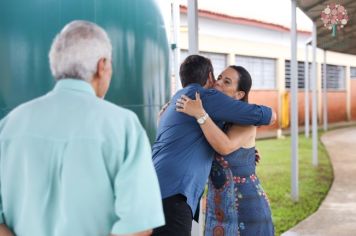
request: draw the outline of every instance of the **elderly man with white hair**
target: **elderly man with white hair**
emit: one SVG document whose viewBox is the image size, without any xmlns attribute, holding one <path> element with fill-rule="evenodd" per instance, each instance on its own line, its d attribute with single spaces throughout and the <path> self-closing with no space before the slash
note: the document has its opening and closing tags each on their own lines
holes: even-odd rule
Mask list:
<svg viewBox="0 0 356 236">
<path fill-rule="evenodd" d="M 46 95 L 21 105 L 8 114 L 0 123 L 0 235 L 35 236 L 67 236 L 150 235 L 151 229 L 165 224 L 158 181 L 151 159 L 151 150 L 146 133 L 135 114 L 102 99 L 109 88 L 112 73 L 111 56 L 112 47 L 106 32 L 94 23 L 83 21 L 73 21 L 65 26 L 54 40 L 49 54 L 51 70 L 57 81 L 54 89 Z"/>
</svg>

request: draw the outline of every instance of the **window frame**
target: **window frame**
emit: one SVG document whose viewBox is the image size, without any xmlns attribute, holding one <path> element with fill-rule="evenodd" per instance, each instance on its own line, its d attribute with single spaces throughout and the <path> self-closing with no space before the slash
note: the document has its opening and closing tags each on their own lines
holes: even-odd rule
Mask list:
<svg viewBox="0 0 356 236">
<path fill-rule="evenodd" d="M 278 90 L 278 85 L 277 80 L 278 82 L 277 73 L 277 59 L 275 58 L 267 57 L 253 56 L 236 54 L 235 57 L 235 65 L 240 65 L 244 67 L 248 70 L 251 74 L 252 80 L 252 86 L 251 90 L 260 91 L 274 91 Z M 266 61 L 271 63 L 273 64 L 271 68 L 272 68 L 273 79 L 271 81 L 273 82 L 273 86 L 263 87 L 255 87 L 254 84 L 254 80 L 256 80 L 256 76 L 254 75 L 254 71 L 252 72 L 248 67 L 247 69 L 243 64 L 239 63 L 239 58 L 243 58 L 250 59 L 262 62 L 264 66 Z M 266 84 L 266 83 L 265 79 L 264 81 L 263 79 L 262 84 Z M 262 73 L 265 68 L 262 68 L 260 72 Z"/>
</svg>

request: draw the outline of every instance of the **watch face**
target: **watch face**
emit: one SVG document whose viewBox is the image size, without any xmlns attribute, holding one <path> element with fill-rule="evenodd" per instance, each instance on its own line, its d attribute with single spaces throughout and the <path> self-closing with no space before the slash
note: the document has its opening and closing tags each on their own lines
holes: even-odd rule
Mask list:
<svg viewBox="0 0 356 236">
<path fill-rule="evenodd" d="M 202 118 L 200 118 L 196 121 L 200 124 L 203 124 L 204 123 L 204 119 Z"/>
<path fill-rule="evenodd" d="M 197 119 L 197 121 L 200 125 L 204 124 L 208 117 L 208 116 L 207 112 L 205 115 Z"/>
</svg>

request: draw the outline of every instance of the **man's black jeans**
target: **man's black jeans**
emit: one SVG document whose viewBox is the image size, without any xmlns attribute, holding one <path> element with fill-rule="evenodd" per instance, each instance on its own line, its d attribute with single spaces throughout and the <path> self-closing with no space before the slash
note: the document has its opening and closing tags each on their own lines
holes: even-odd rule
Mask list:
<svg viewBox="0 0 356 236">
<path fill-rule="evenodd" d="M 166 224 L 164 226 L 154 229 L 152 236 L 190 236 L 192 227 L 192 213 L 190 207 L 186 201 L 186 197 L 180 194 L 174 195 L 170 197 L 163 199 L 163 206 L 165 217 Z"/>
</svg>

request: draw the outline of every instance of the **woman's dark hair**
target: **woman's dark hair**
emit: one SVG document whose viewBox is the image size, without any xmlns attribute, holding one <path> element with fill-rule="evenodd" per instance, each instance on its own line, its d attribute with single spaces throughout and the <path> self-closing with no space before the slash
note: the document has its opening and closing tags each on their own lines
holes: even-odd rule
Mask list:
<svg viewBox="0 0 356 236">
<path fill-rule="evenodd" d="M 186 87 L 188 85 L 193 83 L 197 83 L 203 86 L 206 84 L 209 73 L 210 72 L 211 72 L 213 76 L 213 68 L 210 59 L 204 57 L 199 55 L 190 55 L 181 64 L 179 73 L 182 85 L 182 87 Z"/>
<path fill-rule="evenodd" d="M 239 79 L 237 85 L 237 91 L 241 91 L 245 92 L 245 96 L 240 100 L 247 102 L 248 102 L 248 96 L 251 89 L 252 83 L 251 74 L 244 68 L 245 67 L 232 65 L 228 67 L 231 68 L 235 70 L 238 74 L 239 75 Z"/>
</svg>

